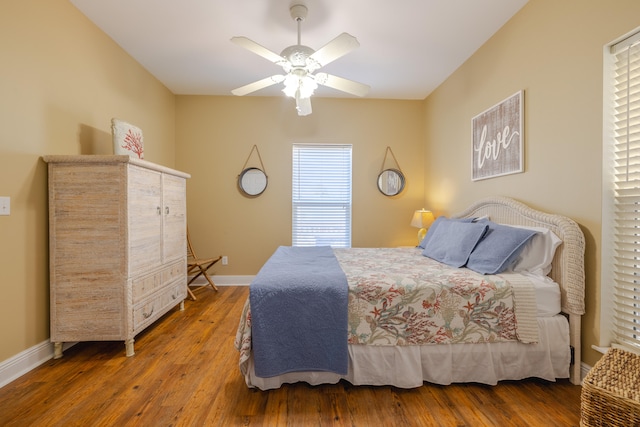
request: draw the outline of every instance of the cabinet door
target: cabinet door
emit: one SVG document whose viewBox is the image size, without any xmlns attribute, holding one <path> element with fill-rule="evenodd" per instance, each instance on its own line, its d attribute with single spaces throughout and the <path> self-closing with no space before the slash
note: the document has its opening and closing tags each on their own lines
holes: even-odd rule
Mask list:
<svg viewBox="0 0 640 427">
<path fill-rule="evenodd" d="M 163 263 L 181 259 L 186 258 L 186 179 L 168 174 L 163 174 Z"/>
<path fill-rule="evenodd" d="M 128 217 L 129 225 L 128 229 L 129 241 L 129 276 L 139 275 L 161 265 L 162 261 L 162 220 L 163 216 L 162 205 L 162 173 L 135 166 L 129 166 L 128 185 Z"/>
</svg>

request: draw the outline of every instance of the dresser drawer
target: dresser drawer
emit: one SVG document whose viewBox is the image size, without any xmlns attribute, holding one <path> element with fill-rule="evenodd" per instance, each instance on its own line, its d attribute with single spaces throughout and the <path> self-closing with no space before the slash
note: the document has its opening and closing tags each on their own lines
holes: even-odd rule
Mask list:
<svg viewBox="0 0 640 427">
<path fill-rule="evenodd" d="M 167 292 L 163 292 L 163 302 L 165 306 L 173 307 L 174 306 L 185 299 L 187 295 L 186 287 L 186 283 L 183 281 L 178 281 L 173 284 L 168 288 Z"/>
<path fill-rule="evenodd" d="M 162 281 L 162 276 L 160 272 L 156 272 L 146 276 L 134 279 L 133 278 L 132 285 L 132 295 L 134 304 L 142 299 L 146 295 L 161 287 Z"/>
<path fill-rule="evenodd" d="M 186 277 L 186 260 L 182 260 L 172 264 L 166 268 L 162 270 L 161 274 L 162 276 L 162 283 L 167 284 L 172 282 L 179 278 L 184 280 Z"/>
<path fill-rule="evenodd" d="M 133 327 L 134 331 L 138 331 L 154 321 L 186 298 L 186 284 L 181 281 L 177 281 L 169 286 L 146 299 L 133 307 Z"/>
<path fill-rule="evenodd" d="M 184 261 L 179 261 L 148 275 L 133 279 L 132 284 L 132 296 L 134 304 L 138 303 L 148 295 L 153 293 L 180 278 L 185 279 L 186 277 L 186 266 Z"/>
</svg>

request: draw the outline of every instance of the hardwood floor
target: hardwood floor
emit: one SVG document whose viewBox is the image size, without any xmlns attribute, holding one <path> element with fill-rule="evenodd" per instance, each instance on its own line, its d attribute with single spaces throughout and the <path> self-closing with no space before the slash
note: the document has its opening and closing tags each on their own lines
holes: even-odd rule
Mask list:
<svg viewBox="0 0 640 427">
<path fill-rule="evenodd" d="M 120 342 L 79 343 L 65 352 L 63 358 L 50 361 L 0 389 L 0 426 L 11 426 L 312 426 L 579 426 L 581 388 L 564 380 L 554 383 L 537 380 L 503 382 L 496 386 L 469 384 L 442 386 L 428 384 L 416 389 L 400 389 L 392 387 L 354 387 L 347 383 L 312 387 L 305 384 L 288 385 L 276 390 L 264 392 L 247 388 L 238 368 L 238 354 L 232 345 L 243 304 L 248 294 L 248 287 L 220 287 L 219 293 L 206 288 L 197 292 L 198 301 L 185 301 L 186 311 L 173 310 L 136 338 L 136 356 L 124 357 L 124 345 Z"/>
</svg>

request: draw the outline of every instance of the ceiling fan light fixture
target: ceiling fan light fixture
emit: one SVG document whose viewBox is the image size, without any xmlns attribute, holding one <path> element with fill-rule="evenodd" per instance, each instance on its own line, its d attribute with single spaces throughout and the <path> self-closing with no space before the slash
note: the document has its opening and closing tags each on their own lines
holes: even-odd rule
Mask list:
<svg viewBox="0 0 640 427">
<path fill-rule="evenodd" d="M 303 98 L 310 98 L 314 93 L 318 86 L 314 79 L 308 76 L 306 76 L 300 79 L 300 96 Z"/>
<path fill-rule="evenodd" d="M 286 96 L 291 97 L 295 97 L 299 87 L 299 79 L 296 75 L 289 74 L 285 77 L 284 82 L 284 87 L 282 91 Z"/>
<path fill-rule="evenodd" d="M 294 98 L 310 98 L 319 85 L 316 82 L 313 78 L 306 74 L 301 75 L 294 71 L 286 76 L 284 80 L 284 86 L 283 91 L 286 96 Z"/>
<path fill-rule="evenodd" d="M 310 99 L 318 85 L 314 78 L 301 69 L 296 69 L 283 78 L 284 86 L 283 91 L 287 97 L 295 98 L 296 102 L 296 109 L 299 116 L 305 116 L 312 113 L 311 101 Z"/>
</svg>

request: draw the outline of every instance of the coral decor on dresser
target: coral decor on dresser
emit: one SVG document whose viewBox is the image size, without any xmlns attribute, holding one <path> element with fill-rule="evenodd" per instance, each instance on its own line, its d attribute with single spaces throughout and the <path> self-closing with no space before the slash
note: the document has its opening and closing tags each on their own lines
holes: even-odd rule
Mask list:
<svg viewBox="0 0 640 427">
<path fill-rule="evenodd" d="M 143 133 L 141 129 L 120 119 L 112 118 L 112 131 L 114 150 L 114 154 L 119 155 L 128 155 L 135 158 L 144 159 L 144 148 Z"/>
</svg>

